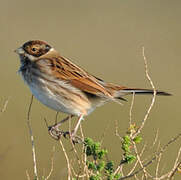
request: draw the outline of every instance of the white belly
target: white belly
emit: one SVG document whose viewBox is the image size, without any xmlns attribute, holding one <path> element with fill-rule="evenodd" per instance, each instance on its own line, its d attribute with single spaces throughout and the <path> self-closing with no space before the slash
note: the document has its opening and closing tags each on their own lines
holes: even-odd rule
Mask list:
<svg viewBox="0 0 181 180">
<path fill-rule="evenodd" d="M 29 84 L 30 89 L 33 95 L 42 103 L 50 108 L 55 110 L 56 111 L 63 112 L 69 114 L 80 116 L 80 115 L 84 114 L 86 115 L 89 110 L 90 106 L 90 104 L 86 102 L 85 104 L 78 104 L 78 100 L 76 104 L 69 101 L 62 96 L 61 95 L 57 95 L 51 91 L 45 86 L 42 87 L 42 86 L 32 83 L 33 84 Z"/>
<path fill-rule="evenodd" d="M 86 95 L 79 89 L 64 81 L 59 79 L 53 78 L 53 76 L 47 75 L 40 72 L 35 68 L 34 70 L 32 66 L 28 67 L 25 67 L 25 65 L 22 65 L 19 71 L 27 85 L 28 85 L 33 95 L 42 103 L 52 109 L 69 114 L 80 116 L 81 115 L 86 115 L 92 110 L 91 103 Z"/>
<path fill-rule="evenodd" d="M 66 113 L 70 113 L 67 109 L 67 108 L 63 106 L 64 105 L 60 103 L 60 100 L 58 101 L 56 96 L 50 91 L 47 89 L 41 89 L 41 90 L 38 88 L 34 86 L 29 86 L 32 93 L 39 101 L 50 108 L 51 108 L 57 111 L 61 111 Z"/>
</svg>

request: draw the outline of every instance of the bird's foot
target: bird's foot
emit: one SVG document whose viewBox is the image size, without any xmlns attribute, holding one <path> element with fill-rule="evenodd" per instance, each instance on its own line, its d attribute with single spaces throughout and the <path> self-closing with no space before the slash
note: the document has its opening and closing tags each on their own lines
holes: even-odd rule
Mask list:
<svg viewBox="0 0 181 180">
<path fill-rule="evenodd" d="M 68 132 L 70 131 L 62 131 L 55 125 L 51 126 L 49 126 L 48 129 L 48 131 L 51 137 L 56 140 L 59 140 L 62 136 L 67 139 L 70 138 L 73 144 L 82 143 L 83 143 L 83 141 L 81 137 L 77 136 L 74 132 L 75 131 Z"/>
<path fill-rule="evenodd" d="M 60 130 L 59 129 L 57 126 L 58 125 L 52 125 L 54 126 L 49 126 L 48 129 L 48 131 L 50 135 L 53 139 L 58 140 L 60 139 L 63 134 L 63 137 L 65 132 Z"/>
<path fill-rule="evenodd" d="M 65 139 L 70 138 L 72 142 L 74 145 L 78 143 L 81 144 L 79 143 L 83 143 L 83 139 L 79 136 L 77 136 L 74 132 L 74 130 L 70 132 L 68 131 L 63 133 L 64 138 L 67 138 Z"/>
</svg>

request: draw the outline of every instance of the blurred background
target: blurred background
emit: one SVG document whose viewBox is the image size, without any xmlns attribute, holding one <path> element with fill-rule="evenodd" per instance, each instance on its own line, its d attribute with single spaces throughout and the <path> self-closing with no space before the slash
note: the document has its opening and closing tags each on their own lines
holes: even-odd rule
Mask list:
<svg viewBox="0 0 181 180">
<path fill-rule="evenodd" d="M 154 138 L 155 132 L 159 129 L 159 140 L 162 145 L 169 141 L 172 137 L 180 133 L 180 97 L 181 85 L 180 81 L 181 75 L 180 69 L 181 63 L 180 56 L 181 58 L 181 25 L 180 21 L 181 17 L 181 1 L 177 0 L 173 1 L 167 0 L 148 1 L 142 0 L 133 1 L 129 0 L 124 1 L 120 0 L 108 1 L 110 0 L 75 0 L 32 1 L 17 0 L 13 1 L 7 0 L 1 0 L 0 3 L 0 50 L 1 54 L 0 61 L 0 79 L 1 85 L 0 92 L 0 108 L 8 97 L 9 101 L 6 111 L 0 114 L 0 175 L 1 179 L 26 179 L 26 169 L 30 174 L 32 178 L 33 168 L 31 146 L 26 120 L 27 112 L 30 100 L 31 94 L 28 88 L 23 82 L 17 72 L 20 64 L 18 56 L 13 51 L 20 46 L 26 41 L 34 39 L 44 40 L 56 48 L 60 53 L 85 69 L 89 72 L 109 82 L 112 82 L 131 87 L 151 88 L 145 77 L 144 64 L 142 53 L 142 46 L 144 46 L 148 62 L 150 74 L 157 89 L 164 90 L 175 95 L 171 97 L 158 97 L 146 124 L 142 134 L 144 141 L 149 144 Z M 128 102 L 124 102 L 124 107 L 114 103 L 110 103 L 98 109 L 86 118 L 82 125 L 84 130 L 84 134 L 99 141 L 106 129 L 103 146 L 110 151 L 110 159 L 117 160 L 121 159 L 121 144 L 119 139 L 114 135 L 115 131 L 115 121 L 118 121 L 119 131 L 120 135 L 124 136 L 128 127 L 130 102 L 132 97 L 128 97 Z M 38 171 L 40 175 L 48 174 L 51 165 L 50 161 L 52 148 L 55 144 L 56 148 L 55 153 L 54 171 L 51 179 L 66 179 L 66 165 L 63 153 L 59 144 L 48 135 L 47 128 L 44 122 L 45 117 L 50 125 L 54 123 L 56 113 L 52 110 L 47 108 L 36 100 L 34 100 L 31 116 L 33 131 L 35 138 L 36 149 L 38 164 Z M 136 96 L 133 111 L 133 120 L 136 121 L 138 126 L 145 114 L 146 109 L 151 101 L 151 96 Z M 172 165 L 178 149 L 180 145 L 180 140 L 177 143 L 168 149 L 168 153 L 165 158 L 163 164 Z M 66 115 L 59 113 L 59 119 L 61 119 Z M 70 141 L 63 140 L 66 146 Z M 71 150 L 67 149 L 71 155 Z"/>
</svg>

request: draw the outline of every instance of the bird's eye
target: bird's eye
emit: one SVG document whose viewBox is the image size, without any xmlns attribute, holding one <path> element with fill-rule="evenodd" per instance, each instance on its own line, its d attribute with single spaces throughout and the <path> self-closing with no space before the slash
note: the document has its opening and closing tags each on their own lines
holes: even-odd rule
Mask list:
<svg viewBox="0 0 181 180">
<path fill-rule="evenodd" d="M 50 49 L 50 46 L 48 45 L 47 44 L 45 48 L 48 50 Z"/>
<path fill-rule="evenodd" d="M 32 50 L 34 53 L 37 49 L 36 48 L 32 48 Z"/>
</svg>

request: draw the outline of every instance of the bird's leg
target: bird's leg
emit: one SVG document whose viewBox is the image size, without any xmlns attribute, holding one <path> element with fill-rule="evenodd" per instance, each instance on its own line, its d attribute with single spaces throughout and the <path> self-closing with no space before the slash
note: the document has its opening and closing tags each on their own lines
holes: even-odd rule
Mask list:
<svg viewBox="0 0 181 180">
<path fill-rule="evenodd" d="M 60 127 L 62 123 L 66 122 L 66 121 L 71 119 L 73 116 L 74 115 L 68 115 L 68 116 L 59 122 L 58 123 L 56 122 L 53 126 L 49 126 L 48 129 L 49 134 L 55 139 L 57 140 L 60 139 L 60 138 L 62 135 L 67 136 L 65 135 L 69 133 L 65 132 L 64 132 L 60 130 L 59 131 L 59 127 Z"/>
<path fill-rule="evenodd" d="M 72 136 L 75 136 L 80 125 L 80 124 L 84 117 L 84 115 L 81 115 L 79 118 L 77 123 L 73 131 Z"/>
<path fill-rule="evenodd" d="M 73 116 L 74 115 L 70 115 L 68 116 L 59 122 L 58 123 L 56 122 L 53 126 L 49 126 L 48 129 L 49 134 L 56 140 L 59 140 L 60 139 L 62 135 L 66 138 L 66 137 L 68 134 L 74 144 L 77 143 L 81 143 L 82 141 L 82 139 L 78 136 L 76 136 L 76 134 L 81 122 L 83 119 L 84 115 L 79 116 L 78 121 L 73 131 L 72 132 L 66 131 L 62 131 L 58 128 L 62 125 L 61 124 L 68 120 L 70 120 Z"/>
<path fill-rule="evenodd" d="M 75 145 L 75 143 L 83 142 L 82 141 L 82 139 L 78 136 L 76 136 L 77 131 L 80 125 L 80 124 L 84 117 L 84 115 L 81 115 L 79 118 L 77 123 L 74 129 L 70 135 L 70 137 Z"/>
</svg>

